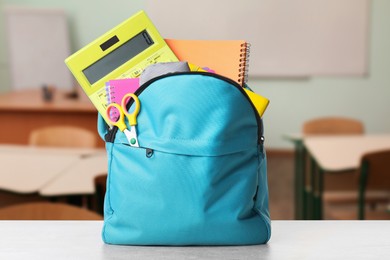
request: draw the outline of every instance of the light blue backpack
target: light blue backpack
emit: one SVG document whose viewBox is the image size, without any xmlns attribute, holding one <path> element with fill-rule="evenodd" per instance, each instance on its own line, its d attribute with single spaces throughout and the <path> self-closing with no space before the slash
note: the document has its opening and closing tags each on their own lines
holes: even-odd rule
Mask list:
<svg viewBox="0 0 390 260">
<path fill-rule="evenodd" d="M 102 235 L 104 242 L 111 244 L 140 245 L 245 245 L 266 243 L 270 237 L 270 219 L 268 207 L 268 195 L 266 157 L 264 147 L 262 120 L 243 89 L 233 81 L 215 74 L 196 72 L 198 73 L 177 73 L 161 76 L 145 83 L 136 92 L 141 104 L 137 128 L 140 149 L 129 146 L 125 135 L 115 127 L 110 131 L 100 116 L 98 126 L 101 137 L 105 139 L 108 158 L 108 175 L 104 209 L 104 224 Z"/>
</svg>

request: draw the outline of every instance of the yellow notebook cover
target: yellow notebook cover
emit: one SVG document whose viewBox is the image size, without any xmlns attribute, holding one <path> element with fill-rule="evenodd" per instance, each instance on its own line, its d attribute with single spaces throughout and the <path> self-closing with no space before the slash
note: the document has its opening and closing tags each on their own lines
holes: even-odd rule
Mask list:
<svg viewBox="0 0 390 260">
<path fill-rule="evenodd" d="M 190 40 L 164 39 L 170 48 L 179 60 L 194 64 L 200 67 L 207 67 L 215 71 L 216 73 L 229 78 L 235 81 L 242 86 L 247 78 L 247 68 L 248 70 L 247 58 L 249 45 L 245 41 L 241 40 Z"/>
</svg>

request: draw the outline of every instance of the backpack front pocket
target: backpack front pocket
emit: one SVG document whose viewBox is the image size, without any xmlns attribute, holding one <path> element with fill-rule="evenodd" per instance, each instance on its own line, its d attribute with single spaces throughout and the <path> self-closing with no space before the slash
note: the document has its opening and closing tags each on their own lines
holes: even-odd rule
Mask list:
<svg viewBox="0 0 390 260">
<path fill-rule="evenodd" d="M 130 147 L 122 144 L 115 144 L 111 165 L 110 182 L 108 189 L 113 215 L 107 220 L 105 232 L 109 234 L 113 232 L 122 235 L 107 243 L 124 244 L 227 244 L 248 244 L 258 241 L 265 240 L 263 231 L 253 232 L 253 226 L 255 222 L 262 223 L 259 216 L 254 209 L 254 199 L 256 192 L 258 179 L 257 170 L 258 149 L 255 147 L 241 152 L 219 156 L 195 156 L 172 154 L 154 150 Z"/>
</svg>

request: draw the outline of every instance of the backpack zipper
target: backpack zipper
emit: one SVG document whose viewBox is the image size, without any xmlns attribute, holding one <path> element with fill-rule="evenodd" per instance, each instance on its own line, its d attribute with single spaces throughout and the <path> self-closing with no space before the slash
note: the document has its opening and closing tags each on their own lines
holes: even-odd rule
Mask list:
<svg viewBox="0 0 390 260">
<path fill-rule="evenodd" d="M 218 74 L 206 72 L 178 72 L 174 73 L 170 73 L 159 76 L 152 79 L 146 82 L 137 89 L 134 93 L 138 96 L 150 85 L 154 82 L 163 78 L 171 76 L 184 75 L 201 75 L 210 76 L 224 81 L 232 85 L 238 89 L 248 101 L 254 111 L 258 127 L 258 143 L 263 145 L 264 141 L 263 132 L 263 127 L 262 120 L 256 109 L 254 105 L 245 91 L 242 86 L 241 86 L 236 82 L 231 79 Z M 115 125 L 112 129 L 108 129 L 108 133 L 105 136 L 105 141 L 113 143 L 118 129 Z M 130 108 L 134 101 L 132 98 L 127 105 L 127 109 Z"/>
</svg>

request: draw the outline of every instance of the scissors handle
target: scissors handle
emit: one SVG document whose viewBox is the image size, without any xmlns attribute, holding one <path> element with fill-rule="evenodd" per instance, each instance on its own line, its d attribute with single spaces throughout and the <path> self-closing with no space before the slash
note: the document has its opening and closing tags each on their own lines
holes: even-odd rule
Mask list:
<svg viewBox="0 0 390 260">
<path fill-rule="evenodd" d="M 135 94 L 131 93 L 129 93 L 125 95 L 124 96 L 122 99 L 122 104 L 121 104 L 123 112 L 127 117 L 129 121 L 130 126 L 138 125 L 137 124 L 137 117 L 139 113 L 140 109 L 140 102 L 138 98 Z M 132 97 L 134 99 L 135 107 L 134 111 L 131 113 L 128 112 L 127 107 L 128 99 L 129 101 Z"/>
<path fill-rule="evenodd" d="M 107 106 L 106 112 L 109 123 L 119 128 L 122 133 L 127 127 L 125 123 L 124 117 L 124 113 L 122 109 L 119 105 L 115 103 L 112 103 Z M 110 113 L 113 108 L 117 108 L 116 109 L 119 113 L 119 117 L 116 121 L 112 120 L 111 115 L 112 117 L 111 113 Z"/>
</svg>

